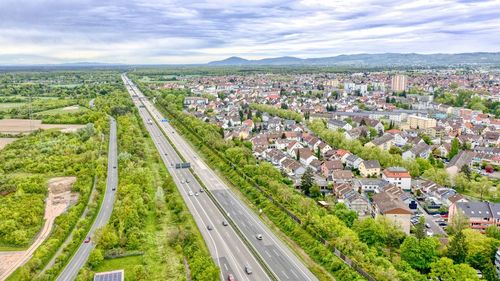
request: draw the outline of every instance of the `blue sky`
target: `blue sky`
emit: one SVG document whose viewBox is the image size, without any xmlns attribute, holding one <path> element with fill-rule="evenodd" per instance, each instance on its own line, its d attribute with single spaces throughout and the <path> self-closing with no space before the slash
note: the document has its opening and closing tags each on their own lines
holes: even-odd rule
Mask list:
<svg viewBox="0 0 500 281">
<path fill-rule="evenodd" d="M 171 0 L 0 0 L 0 64 L 59 63 L 81 61 L 132 63 L 201 63 L 233 56 L 240 56 L 252 59 L 279 56 L 317 57 L 359 53 L 409 52 L 424 53 L 452 53 L 486 51 L 491 52 L 500 51 L 500 0 L 329 0 L 284 1 L 280 0 L 225 0 L 211 1 L 187 0 L 181 1 Z"/>
</svg>

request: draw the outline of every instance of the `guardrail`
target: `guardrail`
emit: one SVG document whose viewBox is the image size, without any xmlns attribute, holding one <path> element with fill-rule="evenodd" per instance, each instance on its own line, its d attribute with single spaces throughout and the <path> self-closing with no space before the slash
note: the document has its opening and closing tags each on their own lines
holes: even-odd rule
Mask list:
<svg viewBox="0 0 500 281">
<path fill-rule="evenodd" d="M 271 270 L 265 262 L 262 257 L 248 240 L 244 234 L 234 222 L 221 205 L 215 197 L 205 185 L 193 169 L 189 168 L 190 171 L 193 175 L 202 188 L 222 214 L 226 220 L 233 228 L 237 234 L 240 238 L 257 260 L 271 280 L 278 281 L 279 280 L 272 270 Z M 153 120 L 174 150 L 181 159 L 182 161 L 186 162 L 186 160 L 177 148 L 173 143 L 154 117 Z M 150 115 L 153 116 L 149 109 L 145 106 Z M 141 99 L 141 103 L 143 103 Z"/>
</svg>

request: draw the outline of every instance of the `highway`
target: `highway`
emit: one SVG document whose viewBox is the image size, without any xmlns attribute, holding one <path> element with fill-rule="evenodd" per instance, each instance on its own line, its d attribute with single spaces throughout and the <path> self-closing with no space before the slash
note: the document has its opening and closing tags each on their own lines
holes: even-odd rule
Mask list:
<svg viewBox="0 0 500 281">
<path fill-rule="evenodd" d="M 202 187 L 197 181 L 189 169 L 176 169 L 175 164 L 183 162 L 174 149 L 170 144 L 158 125 L 154 122 L 152 122 L 153 118 L 146 108 L 142 107 L 142 103 L 140 99 L 134 96 L 133 90 L 128 86 L 126 87 L 131 95 L 135 105 L 138 107 L 139 113 L 162 159 L 173 179 L 177 187 L 196 223 L 216 264 L 221 270 L 221 280 L 228 280 L 229 274 L 232 274 L 236 280 L 271 280 L 262 267 L 235 231 L 230 225 L 223 225 L 224 218 L 222 214 L 205 192 L 201 192 Z M 246 265 L 251 269 L 252 273 L 248 275 L 245 271 Z M 127 80 L 123 79 L 127 85 Z"/>
<path fill-rule="evenodd" d="M 117 126 L 114 118 L 110 117 L 110 131 L 108 155 L 108 161 L 106 185 L 106 189 L 102 203 L 97 216 L 94 221 L 86 237 L 90 237 L 92 239 L 87 244 L 84 240 L 78 249 L 57 279 L 59 281 L 70 281 L 75 279 L 80 269 L 83 267 L 95 245 L 94 241 L 92 240 L 95 231 L 103 226 L 107 224 L 112 213 L 115 197 L 116 190 L 118 183 L 117 142 Z"/>
<path fill-rule="evenodd" d="M 199 156 L 175 130 L 168 122 L 161 122 L 164 118 L 158 110 L 144 96 L 126 77 L 122 78 L 127 81 L 142 101 L 146 108 L 153 116 L 157 123 L 161 124 L 161 128 L 186 160 L 191 163 L 191 167 L 222 206 L 224 210 L 232 219 L 237 226 L 263 259 L 279 280 L 292 280 L 297 281 L 318 280 L 309 270 L 283 242 L 260 220 L 258 216 L 235 195 L 224 182 Z M 258 234 L 262 235 L 262 241 L 256 238 Z"/>
</svg>

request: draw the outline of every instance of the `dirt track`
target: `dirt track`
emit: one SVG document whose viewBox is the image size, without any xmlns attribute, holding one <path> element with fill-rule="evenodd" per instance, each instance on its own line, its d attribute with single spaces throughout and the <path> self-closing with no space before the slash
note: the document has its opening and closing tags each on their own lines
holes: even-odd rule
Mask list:
<svg viewBox="0 0 500 281">
<path fill-rule="evenodd" d="M 0 138 L 0 150 L 2 149 L 8 144 L 15 141 L 16 140 L 18 139 L 16 138 Z"/>
<path fill-rule="evenodd" d="M 76 177 L 60 177 L 56 178 L 53 178 L 48 181 L 49 194 L 48 194 L 44 217 L 45 222 L 40 232 L 31 246 L 26 251 L 16 251 L 0 252 L 0 280 L 4 280 L 20 266 L 27 262 L 38 247 L 43 243 L 50 233 L 56 217 L 63 213 L 65 210 L 77 200 L 77 194 L 71 192 L 71 187 L 76 180 Z"/>
</svg>

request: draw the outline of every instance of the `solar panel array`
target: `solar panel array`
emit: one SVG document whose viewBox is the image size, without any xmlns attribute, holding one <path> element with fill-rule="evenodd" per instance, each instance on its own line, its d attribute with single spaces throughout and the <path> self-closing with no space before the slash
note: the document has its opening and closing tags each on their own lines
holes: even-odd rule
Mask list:
<svg viewBox="0 0 500 281">
<path fill-rule="evenodd" d="M 94 276 L 94 281 L 123 281 L 124 279 L 124 271 L 122 270 L 116 270 L 118 271 L 104 272 L 100 273 L 96 273 Z"/>
</svg>

